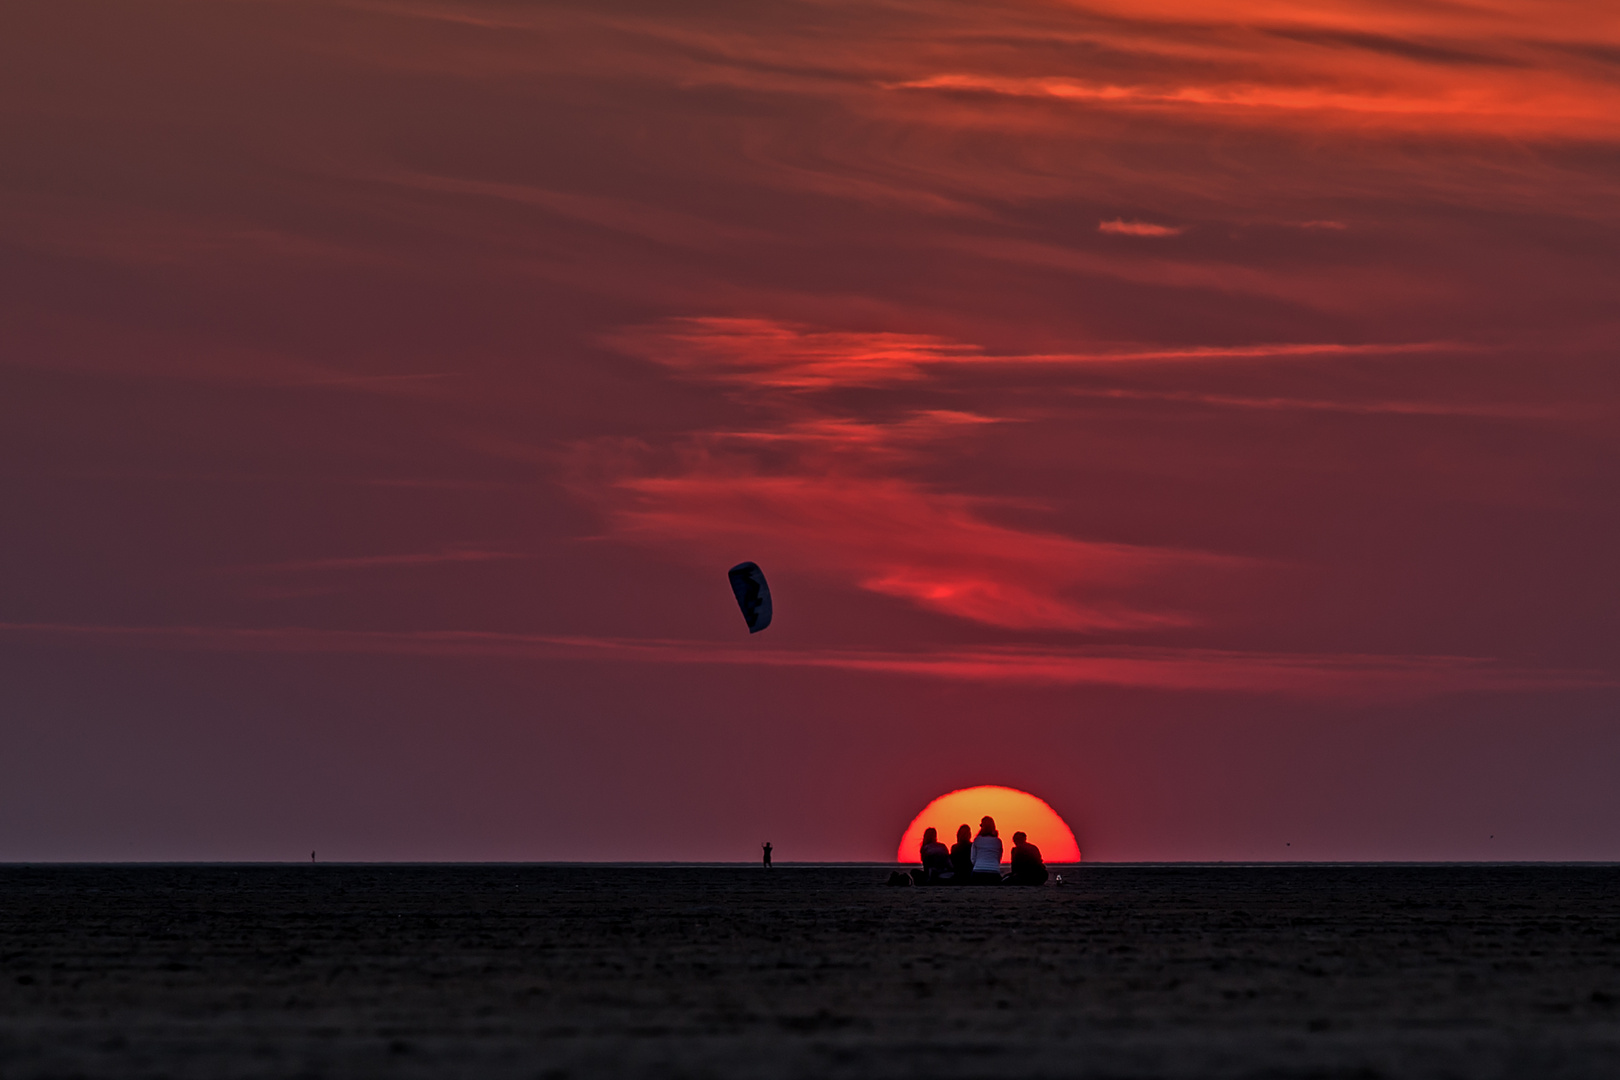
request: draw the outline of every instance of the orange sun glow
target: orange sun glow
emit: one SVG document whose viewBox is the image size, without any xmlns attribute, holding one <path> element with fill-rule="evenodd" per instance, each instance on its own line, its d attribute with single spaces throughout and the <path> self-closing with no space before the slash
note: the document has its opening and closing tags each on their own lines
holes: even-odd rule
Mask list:
<svg viewBox="0 0 1620 1080">
<path fill-rule="evenodd" d="M 1048 804 L 1032 794 L 1003 786 L 985 785 L 952 791 L 933 800 L 914 818 L 900 839 L 897 860 L 902 863 L 916 863 L 924 829 L 932 826 L 938 831 L 939 839 L 948 845 L 953 843 L 958 826 L 968 824 L 976 835 L 980 819 L 987 815 L 994 818 L 999 835 L 1004 839 L 1003 862 L 1010 860 L 1012 834 L 1017 831 L 1027 832 L 1029 841 L 1037 846 L 1048 863 L 1076 863 L 1081 861 L 1081 854 L 1072 830 Z"/>
</svg>

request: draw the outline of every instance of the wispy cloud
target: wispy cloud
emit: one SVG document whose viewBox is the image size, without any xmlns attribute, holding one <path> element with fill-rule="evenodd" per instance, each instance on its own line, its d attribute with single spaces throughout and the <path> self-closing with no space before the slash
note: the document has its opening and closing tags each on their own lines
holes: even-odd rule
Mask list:
<svg viewBox="0 0 1620 1080">
<path fill-rule="evenodd" d="M 1472 350 L 1476 347 L 1454 342 L 1292 342 L 1172 347 L 1107 345 L 1072 351 L 1033 353 L 992 353 L 979 346 L 933 335 L 897 332 L 830 331 L 764 318 L 730 317 L 688 317 L 624 329 L 604 339 L 622 351 L 660 364 L 692 378 L 773 390 L 827 389 L 920 380 L 946 369 L 972 367 L 1041 367 L 1312 359 Z"/>
<path fill-rule="evenodd" d="M 677 664 L 829 669 L 885 675 L 1034 686 L 1095 685 L 1178 692 L 1205 691 L 1335 700 L 1357 704 L 1455 693 L 1613 687 L 1620 681 L 1603 672 L 1525 668 L 1477 657 L 1290 653 L 1168 648 L 956 648 L 912 651 L 755 649 L 705 642 L 468 631 L 363 631 L 293 627 L 255 629 L 200 626 L 131 626 L 39 623 L 0 623 L 0 637 L 12 641 L 56 641 L 121 647 L 244 653 L 364 654 L 464 658 L 625 661 Z"/>
<path fill-rule="evenodd" d="M 215 573 L 250 574 L 270 574 L 356 570 L 410 569 L 445 564 L 481 563 L 524 559 L 531 557 L 517 552 L 468 548 L 454 548 L 432 552 L 401 553 L 284 561 L 221 568 Z"/>
<path fill-rule="evenodd" d="M 687 432 L 626 454 L 622 445 L 580 448 L 590 476 L 575 489 L 601 506 L 613 533 L 626 541 L 690 554 L 740 548 L 843 584 L 984 626 L 1026 631 L 1137 632 L 1204 623 L 1193 597 L 1216 579 L 1253 572 L 1261 563 L 1227 553 L 1070 535 L 1008 520 L 1009 503 L 959 490 L 930 475 L 929 463 L 975 432 L 1026 419 L 989 410 L 850 408 L 834 391 L 902 384 L 926 391 L 954 372 L 997 375 L 1003 388 L 1065 368 L 1114 376 L 1181 365 L 1220 370 L 1271 363 L 1301 363 L 1459 351 L 1444 342 L 1321 342 L 1163 347 L 1104 345 L 1071 351 L 1005 354 L 929 333 L 830 330 L 757 317 L 688 317 L 627 328 L 607 337 L 608 344 L 700 382 L 743 393 L 751 424 Z M 1068 392 L 1103 399 L 1174 402 L 1226 408 L 1529 418 L 1529 407 L 1253 395 L 1140 387 L 1074 386 Z"/>
<path fill-rule="evenodd" d="M 396 171 L 365 177 L 385 184 L 418 191 L 485 200 L 539 210 L 566 219 L 678 248 L 709 250 L 729 241 L 763 242 L 772 239 L 772 233 L 761 230 L 741 228 L 635 200 L 555 190 L 532 185 L 431 174 Z"/>
<path fill-rule="evenodd" d="M 1312 84 L 1265 83 L 1250 75 L 1227 82 L 1160 84 L 1101 82 L 1067 76 L 1017 76 L 963 72 L 942 73 L 890 84 L 895 90 L 963 92 L 1055 100 L 1104 107 L 1225 113 L 1231 119 L 1247 119 L 1258 114 L 1290 114 L 1320 123 L 1364 123 L 1370 120 L 1386 127 L 1464 130 L 1509 130 L 1525 134 L 1615 136 L 1620 130 L 1615 110 L 1618 98 L 1613 88 L 1574 85 L 1537 72 L 1526 78 L 1513 78 L 1494 68 L 1487 77 L 1465 79 L 1454 76 L 1438 83 L 1410 79 L 1378 91 L 1325 79 Z"/>
<path fill-rule="evenodd" d="M 1098 231 L 1105 234 L 1145 237 L 1168 237 L 1180 235 L 1186 230 L 1182 227 L 1175 227 L 1134 220 L 1129 221 L 1121 219 L 1107 219 L 1099 222 Z"/>
<path fill-rule="evenodd" d="M 741 462 L 706 461 L 675 477 L 624 477 L 617 486 L 625 496 L 611 511 L 620 535 L 652 544 L 684 544 L 701 551 L 734 544 L 772 552 L 775 559 L 934 611 L 986 625 L 1018 629 L 1109 630 L 1186 625 L 1189 615 L 1145 608 L 1131 598 L 1133 587 L 1167 574 L 1240 568 L 1247 561 L 1199 552 L 1090 541 L 996 524 L 985 515 L 994 507 L 983 500 L 932 491 L 896 477 L 804 470 L 788 474 L 753 473 Z"/>
<path fill-rule="evenodd" d="M 1249 410 L 1322 412 L 1358 415 L 1402 415 L 1418 417 L 1462 417 L 1509 420 L 1555 420 L 1572 416 L 1571 408 L 1523 403 L 1476 403 L 1449 401 L 1322 399 L 1277 396 L 1257 396 L 1184 391 L 1155 391 L 1121 388 L 1075 388 L 1066 392 L 1072 396 L 1122 400 L 1156 401 Z"/>
<path fill-rule="evenodd" d="M 1138 250 L 1110 252 L 1009 235 L 941 235 L 935 241 L 941 248 L 1022 267 L 1125 282 L 1158 290 L 1188 290 L 1245 298 L 1278 300 L 1311 310 L 1346 314 L 1364 310 L 1370 305 L 1409 302 L 1416 297 L 1443 301 L 1454 290 L 1451 286 L 1381 267 L 1374 273 L 1341 268 L 1327 278 L 1312 272 L 1286 271 L 1262 265 L 1215 259 L 1171 256 L 1166 248 L 1130 245 Z"/>
<path fill-rule="evenodd" d="M 1063 366 L 1198 363 L 1351 355 L 1382 346 L 1295 344 L 1167 349 L 1107 348 L 1075 353 L 1000 354 L 934 335 L 826 330 L 758 318 L 694 317 L 626 329 L 609 343 L 701 382 L 748 390 L 754 426 L 692 432 L 626 457 L 614 446 L 577 490 L 601 505 L 616 536 L 636 543 L 694 553 L 738 546 L 825 578 L 984 626 L 1018 630 L 1139 631 L 1197 624 L 1202 616 L 1165 605 L 1173 583 L 1246 572 L 1257 562 L 1223 553 L 1074 536 L 1005 521 L 1008 503 L 918 479 L 930 460 L 968 434 L 1018 419 L 983 410 L 909 409 L 898 414 L 848 414 L 833 399 L 804 392 L 933 381 L 952 370 L 1040 371 Z"/>
<path fill-rule="evenodd" d="M 741 383 L 768 389 L 794 389 L 866 385 L 921 378 L 926 366 L 978 356 L 980 349 L 934 336 L 908 333 L 824 331 L 763 318 L 691 317 L 668 320 L 659 324 L 628 328 L 608 337 L 608 342 L 624 351 L 701 379 Z"/>
</svg>

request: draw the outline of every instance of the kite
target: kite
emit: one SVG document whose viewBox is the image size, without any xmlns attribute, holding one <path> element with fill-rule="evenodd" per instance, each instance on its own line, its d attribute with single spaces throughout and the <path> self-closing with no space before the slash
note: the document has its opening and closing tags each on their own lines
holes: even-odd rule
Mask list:
<svg viewBox="0 0 1620 1080">
<path fill-rule="evenodd" d="M 750 560 L 730 568 L 728 575 L 733 592 L 751 634 L 764 630 L 770 625 L 772 618 L 772 600 L 764 574 L 758 565 Z"/>
</svg>

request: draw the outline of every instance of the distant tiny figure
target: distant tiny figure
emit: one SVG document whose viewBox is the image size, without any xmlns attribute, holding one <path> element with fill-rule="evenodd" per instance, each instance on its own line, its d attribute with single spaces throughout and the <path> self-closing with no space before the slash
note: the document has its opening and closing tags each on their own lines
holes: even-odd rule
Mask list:
<svg viewBox="0 0 1620 1080">
<path fill-rule="evenodd" d="M 762 847 L 763 855 L 763 867 L 768 870 L 772 868 L 772 844 L 768 841 L 763 843 Z"/>
<path fill-rule="evenodd" d="M 1028 842 L 1026 834 L 1021 831 L 1013 833 L 1013 845 L 1011 853 L 1011 871 L 1006 881 L 1009 885 L 1042 885 L 1047 881 L 1048 873 L 1038 847 Z"/>
<path fill-rule="evenodd" d="M 311 858 L 312 864 L 316 861 L 316 853 L 312 850 L 311 854 Z"/>
<path fill-rule="evenodd" d="M 965 823 L 958 827 L 956 837 L 957 841 L 950 850 L 950 856 L 953 874 L 953 884 L 968 884 L 973 870 L 973 859 L 971 842 L 972 834 L 970 827 Z"/>
<path fill-rule="evenodd" d="M 1001 882 L 1000 867 L 1003 845 L 997 833 L 994 819 L 986 814 L 981 820 L 980 829 L 972 844 L 972 884 L 994 884 L 998 886 Z"/>
<path fill-rule="evenodd" d="M 950 852 L 946 845 L 938 841 L 936 829 L 930 827 L 925 829 L 919 849 L 921 869 L 911 871 L 911 875 L 916 885 L 929 885 L 949 883 L 954 878 Z"/>
</svg>

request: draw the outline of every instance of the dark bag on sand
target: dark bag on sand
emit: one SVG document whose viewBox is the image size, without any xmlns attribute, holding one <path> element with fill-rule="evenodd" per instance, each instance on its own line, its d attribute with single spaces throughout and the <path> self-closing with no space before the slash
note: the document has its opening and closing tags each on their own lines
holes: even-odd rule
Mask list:
<svg viewBox="0 0 1620 1080">
<path fill-rule="evenodd" d="M 912 880 L 908 874 L 898 871 L 893 871 L 889 876 L 887 883 L 888 886 L 912 886 Z"/>
</svg>

